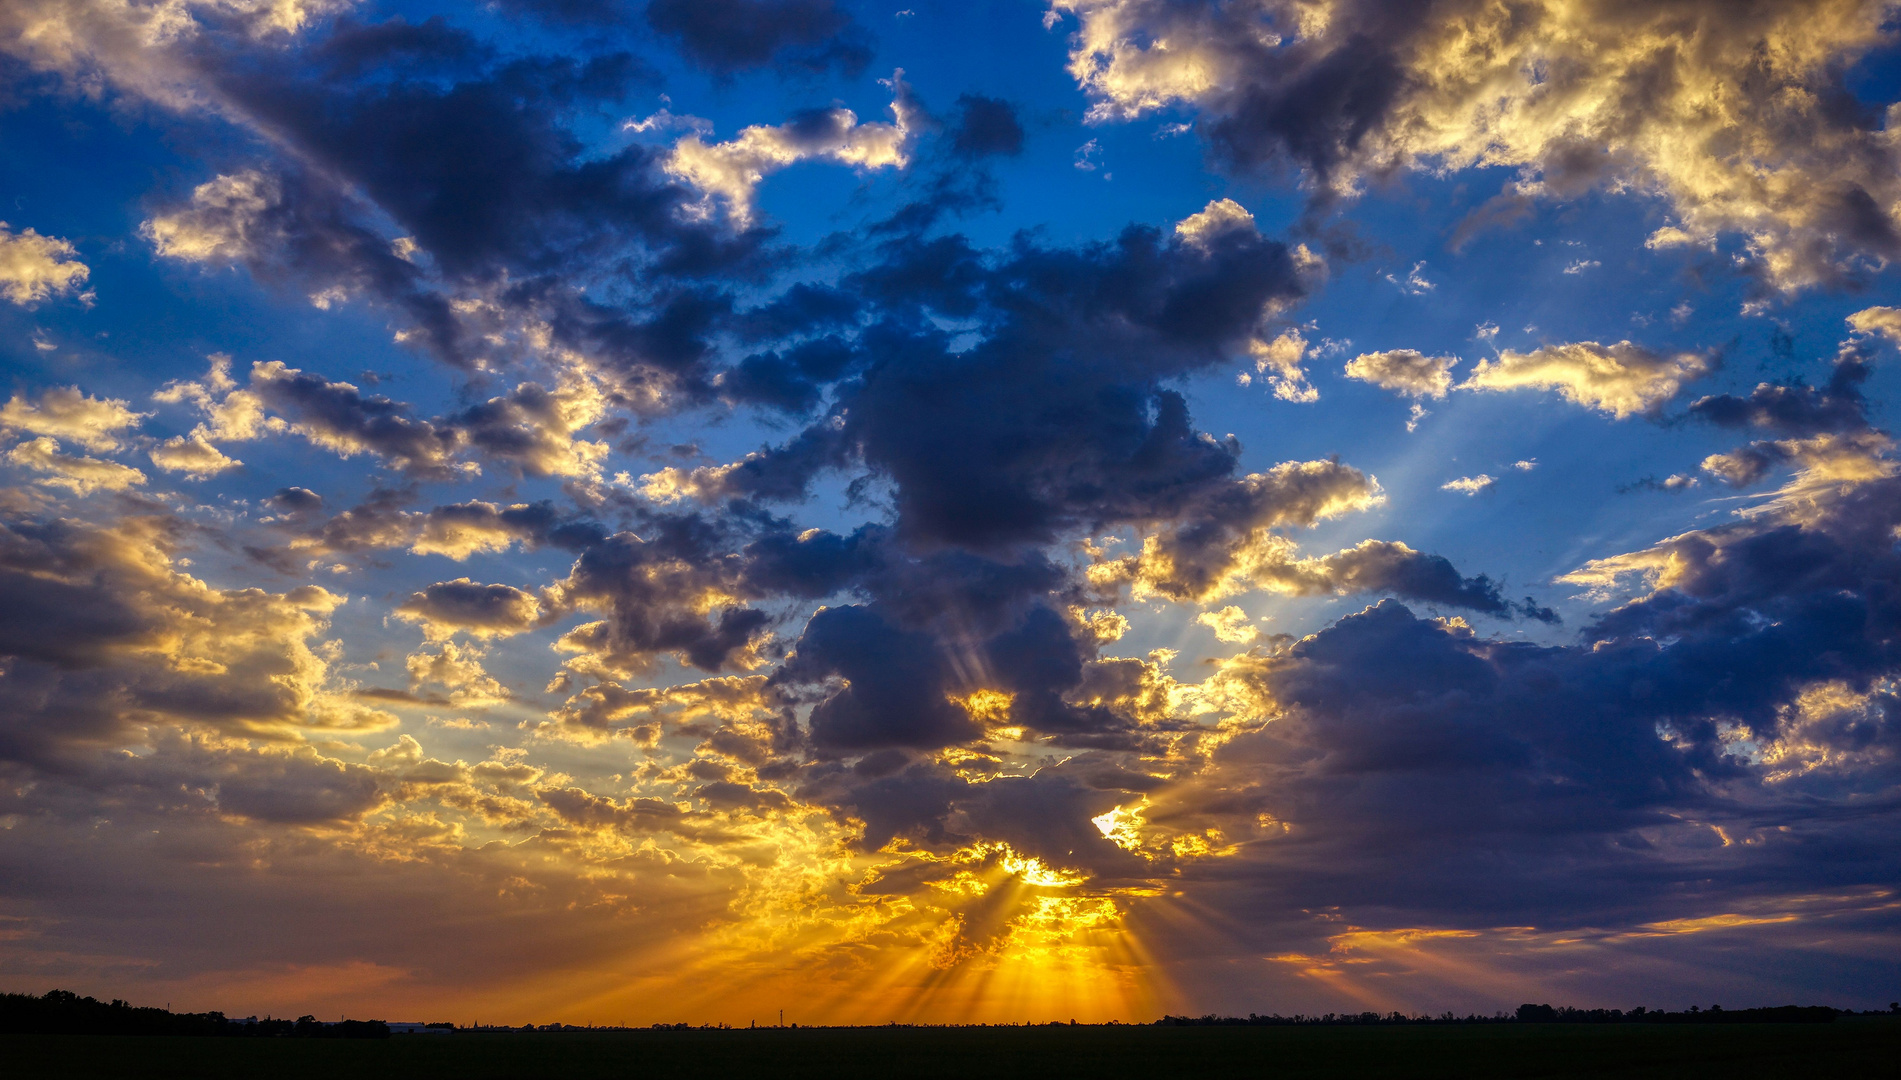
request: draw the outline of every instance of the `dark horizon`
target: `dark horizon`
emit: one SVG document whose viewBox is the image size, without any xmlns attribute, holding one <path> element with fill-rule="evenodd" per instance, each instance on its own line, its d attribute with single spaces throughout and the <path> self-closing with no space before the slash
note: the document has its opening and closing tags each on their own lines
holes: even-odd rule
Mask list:
<svg viewBox="0 0 1901 1080">
<path fill-rule="evenodd" d="M 221 1010 L 184 1014 L 114 999 L 105 1001 L 56 988 L 40 996 L 0 991 L 0 1034 L 137 1034 L 262 1035 L 312 1037 L 318 1028 L 358 1028 L 341 1037 L 378 1038 L 407 1033 L 414 1026 L 456 1032 L 730 1030 L 754 1030 L 1005 1027 L 1132 1026 L 1116 1019 L 1090 1024 L 1055 1019 L 973 1023 L 889 1022 L 856 1024 L 747 1023 L 742 1025 L 663 1020 L 640 1024 L 568 1024 L 557 1020 L 511 1024 L 404 1020 L 382 1017 L 340 1017 L 334 1022 L 306 1014 L 297 1018 L 228 1015 Z M 1133 1022 L 1133 1026 L 1366 1026 L 1522 1023 L 1827 1023 L 1837 1016 L 1901 1016 L 1901 1001 L 1879 1012 L 1806 1005 L 1749 1006 L 1726 1009 L 1717 1002 L 1706 1008 L 1694 1005 L 1675 1011 L 1638 1007 L 1626 1010 L 1527 1003 L 1489 1015 L 1437 1015 L 1365 1012 L 1356 1014 L 1272 1014 L 1172 1016 Z"/>
</svg>

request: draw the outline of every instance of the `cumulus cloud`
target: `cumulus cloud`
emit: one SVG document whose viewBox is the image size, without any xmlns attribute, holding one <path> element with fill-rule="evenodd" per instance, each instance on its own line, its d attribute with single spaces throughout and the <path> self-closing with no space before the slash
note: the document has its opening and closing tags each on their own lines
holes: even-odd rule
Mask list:
<svg viewBox="0 0 1901 1080">
<path fill-rule="evenodd" d="M 1291 545 L 1275 529 L 1310 526 L 1320 521 L 1377 506 L 1385 499 L 1376 479 L 1337 461 L 1284 462 L 1265 473 L 1252 474 L 1206 494 L 1206 502 L 1183 513 L 1178 520 L 1144 539 L 1140 553 L 1099 561 L 1090 571 L 1091 579 L 1102 584 L 1124 581 L 1132 583 L 1137 596 L 1159 595 L 1178 600 L 1210 601 L 1249 587 L 1260 564 L 1283 561 Z"/>
<path fill-rule="evenodd" d="M 1459 389 L 1502 391 L 1525 388 L 1557 390 L 1565 399 L 1622 419 L 1634 414 L 1654 412 L 1676 395 L 1683 384 L 1706 375 L 1717 367 L 1711 355 L 1695 353 L 1660 354 L 1625 341 L 1606 346 L 1590 340 L 1571 344 L 1545 346 L 1524 354 L 1505 349 L 1496 360 L 1480 360 Z"/>
<path fill-rule="evenodd" d="M 253 169 L 235 174 L 221 175 L 194 188 L 189 206 L 150 219 L 141 224 L 141 232 L 160 256 L 194 262 L 237 262 L 259 255 L 283 241 L 278 224 L 268 219 L 282 205 L 283 195 L 281 180 Z"/>
<path fill-rule="evenodd" d="M 922 115 L 899 71 L 887 83 L 897 95 L 892 105 L 893 123 L 861 122 L 853 111 L 840 107 L 806 112 L 779 126 L 756 125 L 745 128 L 732 140 L 708 144 L 692 134 L 677 142 L 663 167 L 671 174 L 722 200 L 735 223 L 743 227 L 752 221 L 754 190 L 766 175 L 802 160 L 824 159 L 864 169 L 903 167 L 910 161 L 909 145 Z"/>
<path fill-rule="evenodd" d="M 390 717 L 350 703 L 327 688 L 330 667 L 311 646 L 343 598 L 311 585 L 276 594 L 257 589 L 220 590 L 176 568 L 177 526 L 166 519 L 146 517 L 100 526 L 70 521 L 13 520 L 0 527 L 1 654 L 10 658 L 0 728 L 0 757 L 38 760 L 69 745 L 96 745 L 121 736 L 135 724 L 162 724 L 283 737 L 304 728 L 350 729 L 382 726 Z"/>
<path fill-rule="evenodd" d="M 1245 611 L 1237 606 L 1230 605 L 1215 611 L 1205 611 L 1197 614 L 1197 622 L 1210 628 L 1219 641 L 1234 644 L 1251 644 L 1260 638 L 1260 630 L 1252 624 Z"/>
<path fill-rule="evenodd" d="M 518 634 L 535 626 L 541 615 L 540 605 L 534 594 L 503 584 L 479 584 L 466 577 L 430 585 L 397 605 L 394 611 L 398 618 L 419 623 L 431 639 L 444 641 L 459 631 L 483 639 Z"/>
<path fill-rule="evenodd" d="M 728 665 L 757 666 L 752 649 L 770 621 L 764 613 L 744 605 L 751 593 L 741 580 L 741 557 L 718 551 L 718 534 L 694 517 L 663 519 L 649 537 L 620 532 L 583 551 L 566 578 L 547 589 L 547 600 L 552 609 L 600 611 L 608 617 L 576 628 L 563 636 L 557 647 L 580 655 L 568 662 L 569 669 L 599 673 L 603 678 L 648 670 L 659 655 L 671 654 L 704 671 L 716 671 Z"/>
<path fill-rule="evenodd" d="M 209 415 L 191 434 L 161 448 L 173 461 L 216 464 L 195 446 L 220 441 L 250 441 L 275 432 L 292 432 L 345 458 L 369 452 L 395 468 L 425 474 L 446 475 L 474 468 L 468 463 L 455 460 L 465 438 L 460 430 L 415 417 L 409 406 L 381 396 L 364 394 L 355 384 L 335 381 L 273 361 L 255 362 L 241 387 L 230 375 L 230 358 L 216 355 L 205 383 L 173 383 L 153 398 L 164 403 L 192 402 Z"/>
<path fill-rule="evenodd" d="M 559 512 L 551 502 L 501 504 L 475 500 L 418 511 L 406 510 L 406 494 L 386 489 L 291 539 L 290 549 L 318 555 L 346 554 L 399 547 L 419 555 L 441 555 L 460 562 L 476 554 L 505 551 L 517 545 L 532 547 L 551 546 L 579 551 L 607 535 L 600 525 Z M 322 502 L 294 495 L 286 508 L 300 513 L 315 510 Z M 286 495 L 280 492 L 279 505 L 285 505 Z"/>
<path fill-rule="evenodd" d="M 0 220 L 0 295 L 18 306 L 33 304 L 57 295 L 69 295 L 82 286 L 89 276 L 89 268 L 78 260 L 76 249 L 66 240 L 41 235 L 30 228 L 15 234 Z"/>
<path fill-rule="evenodd" d="M 169 471 L 184 473 L 194 478 L 211 476 L 241 466 L 242 462 L 225 454 L 201 435 L 195 434 L 171 437 L 150 450 L 148 455 L 154 464 Z"/>
<path fill-rule="evenodd" d="M 1276 397 L 1285 400 L 1297 402 L 1310 402 L 1318 400 L 1318 391 L 1309 384 L 1302 363 L 1306 350 L 1307 342 L 1299 333 L 1289 330 L 1270 341 L 1253 340 L 1249 347 L 1257 373 L 1266 377 Z"/>
<path fill-rule="evenodd" d="M 604 418 L 608 401 L 598 382 L 579 371 L 564 372 L 553 389 L 531 381 L 451 415 L 429 419 L 419 417 L 409 405 L 273 361 L 255 363 L 242 386 L 231 375 L 231 358 L 218 354 L 203 381 L 176 381 L 154 395 L 155 402 L 195 404 L 208 418 L 187 435 L 168 440 L 152 453 L 162 466 L 201 474 L 235 466 L 213 443 L 247 441 L 282 432 L 297 434 L 344 457 L 370 452 L 404 472 L 437 477 L 480 472 L 479 464 L 461 459 L 470 452 L 531 476 L 596 477 L 607 452 L 606 444 L 578 437 L 581 431 Z"/>
<path fill-rule="evenodd" d="M 62 452 L 56 440 L 44 436 L 18 444 L 6 453 L 6 460 L 17 467 L 44 474 L 38 482 L 45 485 L 65 488 L 80 496 L 99 490 L 120 491 L 146 482 L 146 476 L 138 470 L 115 462 L 83 455 L 73 455 Z"/>
<path fill-rule="evenodd" d="M 1052 0 L 1052 13 L 1076 17 L 1068 70 L 1092 98 L 1091 121 L 1126 120 L 1176 106 L 1192 106 L 1217 153 L 1241 169 L 1289 161 L 1329 192 L 1352 193 L 1369 178 L 1404 169 L 1513 168 L 1520 174 L 1483 212 L 1498 221 L 1543 198 L 1571 198 L 1596 187 L 1651 192 L 1667 201 L 1677 219 L 1652 238 L 1657 247 L 1738 235 L 1767 283 L 1787 291 L 1832 282 L 1898 254 L 1894 207 L 1901 194 L 1893 149 L 1878 122 L 1843 108 L 1842 71 L 1880 43 L 1889 5 L 1879 0 L 1761 3 L 1742 11 L 1710 0 L 1680 0 L 1634 8 L 1608 0 L 1544 0 L 1519 6 L 1461 2 L 1424 8 L 1397 2 L 1262 0 L 1180 3 L 1157 0 Z"/>
<path fill-rule="evenodd" d="M 1857 311 L 1846 318 L 1855 333 L 1884 336 L 1896 344 L 1901 344 L 1901 308 L 1876 306 Z"/>
<path fill-rule="evenodd" d="M 449 704 L 465 707 L 480 707 L 501 703 L 509 698 L 507 690 L 485 670 L 481 662 L 485 653 L 474 647 L 441 640 L 433 647 L 412 654 L 404 661 L 411 690 L 436 689 L 447 692 Z"/>
<path fill-rule="evenodd" d="M 598 384 L 579 372 L 571 372 L 553 389 L 531 382 L 521 383 L 506 395 L 497 396 L 444 419 L 443 424 L 458 431 L 472 447 L 490 460 L 512 464 L 529 476 L 596 477 L 608 452 L 607 443 L 577 438 L 577 433 L 606 417 L 608 401 Z"/>
<path fill-rule="evenodd" d="M 1429 357 L 1409 348 L 1360 355 L 1346 364 L 1343 370 L 1347 377 L 1366 382 L 1412 398 L 1444 398 L 1452 386 L 1452 369 L 1459 362 L 1458 358 L 1449 356 Z"/>
<path fill-rule="evenodd" d="M 1470 578 L 1461 576 L 1450 561 L 1441 556 L 1423 554 L 1398 541 L 1366 540 L 1351 548 L 1323 556 L 1263 562 L 1253 569 L 1255 580 L 1266 589 L 1296 595 L 1343 595 L 1382 593 L 1429 604 L 1451 606 L 1503 618 L 1522 616 L 1546 622 L 1557 622 L 1555 613 L 1529 599 L 1513 603 L 1502 596 L 1499 584 L 1483 573 Z"/>
<path fill-rule="evenodd" d="M 92 398 L 76 387 L 54 387 L 43 391 L 37 404 L 17 393 L 0 409 L 0 427 L 35 435 L 50 436 L 76 443 L 96 451 L 110 451 L 119 447 L 118 431 L 137 425 L 146 414 L 134 413 L 123 400 Z"/>
</svg>

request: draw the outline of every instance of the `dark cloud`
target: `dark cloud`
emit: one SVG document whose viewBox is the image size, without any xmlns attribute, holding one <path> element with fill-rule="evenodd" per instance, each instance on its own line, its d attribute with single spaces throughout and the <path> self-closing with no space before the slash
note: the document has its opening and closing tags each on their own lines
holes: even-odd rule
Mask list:
<svg viewBox="0 0 1901 1080">
<path fill-rule="evenodd" d="M 1061 528 L 1167 517 L 1233 472 L 1237 448 L 1201 437 L 1189 424 L 1184 399 L 1158 382 L 1213 364 L 1256 329 L 1268 305 L 1297 298 L 1303 289 L 1286 247 L 1237 228 L 1203 246 L 1147 228 L 1130 228 L 1115 241 L 1067 251 L 1022 246 L 993 268 L 953 241 L 896 244 L 886 265 L 861 275 L 862 286 L 891 310 L 988 315 L 982 340 L 958 352 L 940 330 L 893 321 L 866 340 L 877 358 L 845 396 L 847 432 L 865 462 L 893 480 L 900 530 L 914 537 L 976 546 L 1049 539 Z"/>
<path fill-rule="evenodd" d="M 1464 609 L 1504 618 L 1519 615 L 1552 624 L 1559 621 L 1555 612 L 1527 598 L 1518 604 L 1503 598 L 1500 586 L 1484 574 L 1463 578 L 1450 561 L 1441 556 L 1419 553 L 1404 545 L 1390 542 L 1368 541 L 1350 549 L 1316 560 L 1315 570 L 1326 590 L 1338 593 L 1385 593 L 1404 599 Z M 1289 574 L 1289 584 L 1301 584 L 1298 574 Z"/>
<path fill-rule="evenodd" d="M 1725 428 L 1761 429 L 1779 436 L 1803 437 L 1862 428 L 1868 425 L 1864 414 L 1866 403 L 1859 389 L 1871 373 L 1870 358 L 1865 347 L 1848 346 L 1837 359 L 1828 383 L 1820 388 L 1801 383 L 1760 383 L 1746 398 L 1727 394 L 1702 397 L 1689 406 L 1689 415 Z"/>
<path fill-rule="evenodd" d="M 425 474 L 442 474 L 448 469 L 460 443 L 458 432 L 412 416 L 409 406 L 378 395 L 364 395 L 357 387 L 272 362 L 255 367 L 248 387 L 268 409 L 289 421 L 295 429 L 313 441 L 346 455 L 368 451 L 387 461 L 393 468 Z"/>
<path fill-rule="evenodd" d="M 1008 101 L 977 94 L 960 95 L 956 104 L 957 112 L 949 133 L 952 148 L 958 155 L 968 158 L 979 158 L 996 155 L 1012 156 L 1020 153 L 1023 147 L 1024 131 L 1014 106 Z"/>
<path fill-rule="evenodd" d="M 192 205 L 157 215 L 147 228 L 162 252 L 184 259 L 238 261 L 270 281 L 301 284 L 326 304 L 361 296 L 399 308 L 411 325 L 404 338 L 458 367 L 475 368 L 499 350 L 497 331 L 518 332 L 522 320 L 551 324 L 561 345 L 592 352 L 636 385 L 637 393 L 707 395 L 699 362 L 711 324 L 725 316 L 727 302 L 719 291 L 667 285 L 672 279 L 747 274 L 770 263 L 760 229 L 737 233 L 678 213 L 690 196 L 661 171 L 657 151 L 638 143 L 597 155 L 574 132 L 653 77 L 630 53 L 504 57 L 436 17 L 422 23 L 338 21 L 307 49 L 264 52 L 238 47 L 234 39 L 211 38 L 197 61 L 233 114 L 247 121 L 283 151 L 273 163 L 219 177 L 197 190 Z M 631 272 L 654 289 L 613 290 L 619 307 L 582 296 L 573 285 L 604 279 L 621 284 Z"/>
<path fill-rule="evenodd" d="M 796 655 L 777 676 L 781 681 L 821 683 L 834 677 L 847 684 L 814 707 L 810 721 L 813 738 L 820 746 L 853 751 L 892 746 L 933 748 L 975 740 L 983 731 L 945 692 L 951 679 L 947 661 L 933 635 L 894 627 L 865 607 L 848 606 L 825 609 L 813 616 L 800 637 Z"/>
<path fill-rule="evenodd" d="M 694 514 L 657 519 L 645 537 L 628 532 L 616 533 L 583 551 L 567 578 L 550 589 L 551 603 L 565 610 L 583 609 L 603 612 L 604 619 L 575 629 L 562 639 L 563 648 L 589 655 L 597 663 L 614 670 L 645 671 L 659 654 L 672 654 L 702 670 L 717 671 L 745 652 L 770 621 L 766 613 L 744 606 L 743 564 L 739 555 L 727 554 L 719 528 Z"/>
<path fill-rule="evenodd" d="M 1240 168 L 1260 167 L 1284 155 L 1328 182 L 1342 162 L 1352 157 L 1368 134 L 1385 121 L 1406 80 L 1393 44 L 1404 39 L 1403 29 L 1359 31 L 1325 49 L 1308 45 L 1303 61 L 1292 65 L 1263 65 L 1263 72 L 1274 71 L 1279 76 L 1250 83 L 1236 98 L 1232 112 L 1208 124 L 1208 135 L 1220 155 Z M 1399 14 L 1380 13 L 1397 23 L 1412 22 L 1401 4 Z"/>
<path fill-rule="evenodd" d="M 861 588 L 874 598 L 870 603 L 821 609 L 803 628 L 792 655 L 771 680 L 796 694 L 816 694 L 809 722 L 811 740 L 824 753 L 856 753 L 887 748 L 935 749 L 986 738 L 986 723 L 1024 727 L 1064 744 L 1132 746 L 1130 718 L 1101 707 L 1078 705 L 1068 697 L 1084 683 L 1085 666 L 1095 659 L 1097 644 L 1042 601 L 1063 584 L 1060 571 L 1047 564 L 1005 565 L 965 556 L 933 559 L 871 575 Z M 994 696 L 990 704 L 970 696 L 982 692 Z M 926 591 L 904 587 L 929 582 L 936 586 Z"/>
<path fill-rule="evenodd" d="M 430 585 L 393 608 L 399 617 L 421 623 L 436 637 L 459 631 L 466 631 L 478 637 L 508 636 L 533 628 L 540 616 L 540 605 L 533 595 L 517 588 L 500 584 L 479 584 L 465 577 Z"/>
<path fill-rule="evenodd" d="M 1229 480 L 1239 448 L 1194 431 L 1184 397 L 1161 382 L 1211 366 L 1246 344 L 1275 308 L 1303 295 L 1302 278 L 1286 246 L 1262 238 L 1249 223 L 1222 222 L 1191 234 L 1132 226 L 1114 241 L 1065 250 L 1021 243 L 992 263 L 960 236 L 893 239 L 880 264 L 847 280 L 867 324 L 852 342 L 831 333 L 787 349 L 754 355 L 721 376 L 722 390 L 734 399 L 769 403 L 791 411 L 810 409 L 832 388 L 834 411 L 787 443 L 751 456 L 732 470 L 693 478 L 699 496 L 800 499 L 816 472 L 858 461 L 894 483 L 900 531 L 913 540 L 979 546 L 1046 540 L 1065 528 L 1168 518 Z M 784 319 L 809 305 L 814 323 L 837 326 L 844 306 L 830 292 L 778 310 Z M 939 316 L 975 320 L 975 342 L 963 348 L 932 321 Z"/>
<path fill-rule="evenodd" d="M 322 497 L 309 489 L 301 487 L 289 487 L 278 490 L 267 501 L 281 512 L 289 514 L 305 513 L 320 509 L 324 503 Z"/>
<path fill-rule="evenodd" d="M 416 496 L 412 490 L 377 488 L 361 503 L 341 512 L 292 540 L 289 549 L 317 554 L 344 554 L 405 547 L 418 554 L 441 554 L 460 560 L 476 552 L 503 550 L 515 544 L 582 551 L 606 538 L 607 530 L 600 524 L 558 509 L 551 500 L 503 505 L 477 500 L 434 507 L 426 511 L 407 510 Z"/>
<path fill-rule="evenodd" d="M 835 335 L 828 335 L 778 351 L 755 354 L 744 359 L 719 380 L 721 394 L 735 401 L 767 405 L 792 414 L 807 414 L 820 403 L 826 385 L 840 379 L 862 356 L 845 340 Z"/>
<path fill-rule="evenodd" d="M 248 169 L 217 177 L 195 188 L 190 203 L 159 212 L 142 229 L 161 255 L 208 264 L 220 262 L 242 265 L 264 282 L 281 285 L 305 284 L 313 295 L 348 296 L 367 293 L 406 313 L 421 343 L 452 364 L 466 364 L 464 333 L 447 300 L 432 289 L 418 266 L 396 255 L 389 239 L 362 223 L 373 211 L 347 192 L 294 166 L 266 170 Z"/>
<path fill-rule="evenodd" d="M 1222 746 L 1205 776 L 1163 800 L 1176 814 L 1198 804 L 1222 821 L 1262 812 L 1290 825 L 1299 842 L 1262 839 L 1243 858 L 1251 881 L 1234 914 L 1278 903 L 1376 905 L 1406 913 L 1399 917 L 1491 926 L 1502 920 L 1577 923 L 1646 906 L 1632 891 L 1720 872 L 1739 890 L 1764 887 L 1762 863 L 1791 866 L 1824 856 L 1760 823 L 1802 821 L 1806 795 L 1760 791 L 1777 809 L 1740 793 L 1760 767 L 1727 752 L 1712 716 L 1775 730 L 1776 707 L 1816 674 L 1810 656 L 1793 651 L 1772 662 L 1767 651 L 1797 644 L 1770 630 L 1762 639 L 1734 625 L 1686 647 L 1628 634 L 1602 637 L 1594 648 L 1544 648 L 1487 641 L 1416 618 L 1389 600 L 1307 639 L 1258 670 L 1262 687 L 1285 711 L 1277 722 Z M 1714 829 L 1762 845 L 1755 869 L 1713 856 L 1732 842 Z M 1891 738 L 1891 721 L 1876 719 L 1841 743 L 1866 747 Z M 1886 858 L 1864 848 L 1845 878 L 1880 872 Z"/>
<path fill-rule="evenodd" d="M 329 35 L 308 50 L 312 61 L 338 76 L 357 79 L 373 72 L 386 75 L 399 71 L 408 76 L 444 73 L 456 74 L 493 57 L 493 50 L 437 14 L 413 25 L 399 15 L 380 23 L 364 23 L 347 15 L 337 20 Z"/>
<path fill-rule="evenodd" d="M 722 76 L 766 66 L 785 73 L 820 74 L 832 68 L 849 78 L 859 75 L 873 56 L 869 36 L 834 0 L 650 0 L 646 7 L 646 20 L 654 30 L 678 41 L 680 49 L 690 60 Z"/>
<path fill-rule="evenodd" d="M 4 593 L 5 620 L 0 620 L 0 654 L 69 668 L 92 666 L 105 662 L 114 650 L 139 643 L 158 631 L 160 624 L 100 581 L 108 565 L 87 547 L 87 533 L 66 523 L 29 521 L 9 524 L 0 535 L 0 593 Z"/>
<path fill-rule="evenodd" d="M 13 519 L 0 525 L 0 759 L 47 765 L 124 737 L 135 725 L 207 728 L 231 734 L 280 734 L 293 726 L 348 729 L 377 721 L 368 712 L 332 698 L 321 689 L 327 668 L 308 646 L 342 598 L 310 585 L 277 595 L 258 589 L 220 590 L 182 574 L 172 564 L 182 527 L 170 518 L 154 515 L 125 519 L 108 527 L 67 520 Z"/>
<path fill-rule="evenodd" d="M 587 58 L 532 58 L 515 60 L 450 83 L 408 78 L 385 82 L 336 82 L 259 73 L 227 76 L 227 91 L 266 126 L 294 140 L 303 153 L 350 178 L 378 207 L 390 214 L 445 271 L 459 277 L 488 278 L 504 265 L 521 271 L 552 266 L 620 239 L 671 232 L 668 215 L 676 199 L 653 175 L 645 151 L 635 145 L 606 158 L 582 159 L 582 143 L 561 125 L 569 110 L 618 97 L 645 75 L 626 53 Z"/>
</svg>

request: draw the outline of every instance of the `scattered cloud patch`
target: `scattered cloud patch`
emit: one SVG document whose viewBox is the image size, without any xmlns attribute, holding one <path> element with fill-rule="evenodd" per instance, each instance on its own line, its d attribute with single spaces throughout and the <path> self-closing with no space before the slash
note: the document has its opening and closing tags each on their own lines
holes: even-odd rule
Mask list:
<svg viewBox="0 0 1901 1080">
<path fill-rule="evenodd" d="M 56 237 L 42 236 L 30 227 L 15 234 L 5 222 L 0 222 L 0 295 L 15 305 L 27 306 L 58 296 L 74 295 L 90 277 L 90 269 L 78 259 L 76 250 L 70 242 Z M 81 294 L 82 299 L 90 298 L 90 294 Z"/>
</svg>

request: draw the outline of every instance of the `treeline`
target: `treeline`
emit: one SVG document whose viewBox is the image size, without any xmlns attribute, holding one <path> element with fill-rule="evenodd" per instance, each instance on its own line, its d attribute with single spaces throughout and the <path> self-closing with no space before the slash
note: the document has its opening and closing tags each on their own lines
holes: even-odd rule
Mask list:
<svg viewBox="0 0 1901 1080">
<path fill-rule="evenodd" d="M 307 1015 L 296 1019 L 229 1019 L 222 1012 L 176 1013 L 157 1007 L 135 1007 L 120 999 L 104 1002 L 63 990 L 53 990 L 40 997 L 24 994 L 0 994 L 0 1034 L 161 1035 L 308 1038 L 389 1038 L 390 1028 L 378 1020 L 325 1023 Z"/>
<path fill-rule="evenodd" d="M 1165 1016 L 1154 1023 L 1160 1026 L 1238 1026 L 1500 1024 L 1523 1023 L 1612 1024 L 1831 1023 L 1839 1016 L 1857 1014 L 1824 1006 L 1790 1006 L 1727 1010 L 1718 1005 L 1706 1011 L 1694 1006 L 1680 1013 L 1639 1007 L 1629 1011 L 1614 1009 L 1584 1009 L 1527 1003 L 1510 1013 L 1456 1015 L 1448 1011 L 1439 1015 L 1372 1012 L 1283 1016 L 1252 1014 L 1246 1017 L 1202 1016 Z"/>
</svg>

